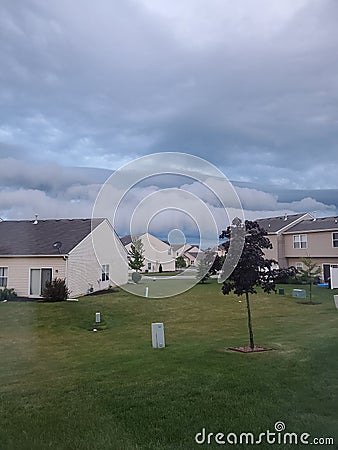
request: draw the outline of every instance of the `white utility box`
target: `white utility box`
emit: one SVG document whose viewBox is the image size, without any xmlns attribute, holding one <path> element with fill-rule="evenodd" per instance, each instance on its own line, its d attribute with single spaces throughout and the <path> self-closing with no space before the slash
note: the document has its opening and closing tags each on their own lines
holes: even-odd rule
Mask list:
<svg viewBox="0 0 338 450">
<path fill-rule="evenodd" d="M 100 312 L 97 312 L 95 315 L 95 321 L 96 323 L 100 323 L 101 321 L 101 317 Z"/>
<path fill-rule="evenodd" d="M 152 347 L 155 348 L 164 348 L 165 346 L 164 328 L 164 324 L 162 323 L 152 323 Z"/>
<path fill-rule="evenodd" d="M 338 309 L 338 295 L 334 295 L 334 300 L 336 308 Z"/>
</svg>

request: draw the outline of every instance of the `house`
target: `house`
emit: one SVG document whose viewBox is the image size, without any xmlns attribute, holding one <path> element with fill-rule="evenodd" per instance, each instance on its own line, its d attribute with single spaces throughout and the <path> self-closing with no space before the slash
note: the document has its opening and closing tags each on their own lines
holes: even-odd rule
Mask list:
<svg viewBox="0 0 338 450">
<path fill-rule="evenodd" d="M 331 269 L 338 269 L 338 217 L 332 217 L 316 218 L 309 214 L 299 214 L 285 217 L 277 217 L 257 220 L 260 226 L 266 230 L 269 238 L 273 245 L 273 249 L 265 251 L 265 257 L 275 259 L 280 267 L 287 267 L 294 266 L 297 268 L 303 268 L 303 258 L 309 258 L 321 268 L 322 273 L 321 277 L 326 283 L 331 275 Z"/>
<path fill-rule="evenodd" d="M 71 298 L 106 288 L 110 285 L 122 285 L 127 283 L 127 253 L 111 225 L 107 219 L 101 219 L 73 219 L 5 221 L 0 221 L 0 287 L 14 288 L 18 296 L 31 297 L 40 297 L 47 281 L 57 278 L 65 279 Z"/>
<path fill-rule="evenodd" d="M 227 252 L 226 251 L 226 247 L 225 249 L 224 243 L 222 243 L 216 246 L 211 249 L 211 252 L 218 255 L 220 257 L 221 257 L 225 256 Z"/>
<path fill-rule="evenodd" d="M 325 217 L 323 218 L 313 218 L 304 220 L 290 228 L 284 232 L 284 251 L 287 266 L 294 266 L 297 268 L 303 268 L 302 258 L 309 258 L 322 269 L 322 281 L 327 282 L 330 276 L 331 268 L 338 268 L 338 217 Z"/>
<path fill-rule="evenodd" d="M 196 262 L 196 260 L 199 254 L 203 253 L 201 249 L 200 249 L 198 245 L 184 244 L 175 244 L 177 245 L 172 245 L 172 251 L 176 259 L 179 255 L 183 257 L 185 261 L 187 266 L 194 266 Z"/>
<path fill-rule="evenodd" d="M 280 267 L 288 267 L 287 261 L 285 257 L 284 238 L 284 234 L 288 229 L 304 220 L 313 218 L 310 214 L 304 213 L 306 214 L 296 214 L 290 215 L 286 214 L 282 216 L 278 216 L 274 217 L 259 219 L 256 220 L 261 228 L 265 229 L 267 233 L 272 245 L 272 249 L 268 249 L 264 252 L 266 258 L 275 260 Z"/>
<path fill-rule="evenodd" d="M 145 257 L 144 264 L 142 271 L 155 272 L 159 272 L 159 268 L 161 264 L 163 271 L 175 271 L 175 258 L 169 244 L 161 240 L 149 233 L 145 233 L 134 237 L 141 239 L 143 246 L 144 253 L 143 256 Z M 125 247 L 128 252 L 130 252 L 132 243 L 132 236 L 128 235 L 121 238 L 121 241 Z"/>
</svg>

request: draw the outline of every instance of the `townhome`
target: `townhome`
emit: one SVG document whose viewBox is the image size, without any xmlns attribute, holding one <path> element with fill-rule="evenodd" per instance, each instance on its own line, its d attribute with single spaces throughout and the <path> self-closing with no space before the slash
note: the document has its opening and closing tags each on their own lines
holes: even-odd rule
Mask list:
<svg viewBox="0 0 338 450">
<path fill-rule="evenodd" d="M 266 258 L 275 260 L 280 267 L 287 267 L 288 263 L 285 254 L 284 233 L 292 227 L 307 219 L 312 219 L 311 215 L 307 213 L 303 214 L 293 214 L 291 215 L 287 214 L 280 216 L 258 219 L 256 220 L 261 228 L 265 229 L 272 244 L 272 249 L 265 250 L 265 256 Z"/>
<path fill-rule="evenodd" d="M 82 295 L 112 286 L 127 284 L 128 273 L 127 266 L 127 254 L 122 244 L 108 220 L 102 219 L 74 219 L 5 221 L 0 221 L 0 288 L 13 288 L 19 296 L 40 298 L 47 282 L 55 278 L 65 279 L 72 297 Z"/>
<path fill-rule="evenodd" d="M 326 217 L 324 218 L 315 218 L 304 220 L 291 227 L 283 233 L 284 245 L 284 254 L 287 266 L 294 266 L 298 268 L 303 268 L 302 258 L 309 258 L 319 266 L 322 270 L 322 279 L 326 283 L 331 275 L 331 268 L 338 268 L 338 217 Z"/>
</svg>

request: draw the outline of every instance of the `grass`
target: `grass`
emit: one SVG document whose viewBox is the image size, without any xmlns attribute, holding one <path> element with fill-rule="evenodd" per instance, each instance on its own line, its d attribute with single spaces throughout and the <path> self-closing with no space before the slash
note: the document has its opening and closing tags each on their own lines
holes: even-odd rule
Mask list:
<svg viewBox="0 0 338 450">
<path fill-rule="evenodd" d="M 313 301 L 321 301 L 320 306 L 300 305 L 291 295 L 292 286 L 285 286 L 285 296 L 259 294 L 252 296 L 253 325 L 256 344 L 273 347 L 275 351 L 256 354 L 241 354 L 224 351 L 227 347 L 248 344 L 245 301 L 235 296 L 220 295 L 220 286 L 213 280 L 210 284 L 199 285 L 181 295 L 165 299 L 144 299 L 121 291 L 100 296 L 82 298 L 78 302 L 52 303 L 0 303 L 0 446 L 1 450 L 42 449 L 172 449 L 219 448 L 219 445 L 196 445 L 194 436 L 205 427 L 208 432 L 252 432 L 258 434 L 268 429 L 273 431 L 276 420 L 286 422 L 286 431 L 299 433 L 308 432 L 313 437 L 334 437 L 337 444 L 321 448 L 338 448 L 337 418 L 338 374 L 338 312 L 334 307 L 332 290 L 314 287 Z M 151 349 L 150 328 L 153 321 L 164 322 L 167 347 L 163 349 Z M 102 331 L 92 333 L 96 311 L 101 311 Z M 268 449 L 273 448 L 269 443 L 258 448 Z M 276 448 L 303 448 L 280 445 Z M 235 448 L 250 448 L 247 444 Z"/>
</svg>

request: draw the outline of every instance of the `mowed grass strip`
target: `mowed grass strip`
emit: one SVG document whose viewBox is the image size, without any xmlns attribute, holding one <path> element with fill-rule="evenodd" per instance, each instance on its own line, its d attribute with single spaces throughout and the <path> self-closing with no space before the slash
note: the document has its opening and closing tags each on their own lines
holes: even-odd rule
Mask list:
<svg viewBox="0 0 338 450">
<path fill-rule="evenodd" d="M 174 449 L 219 448 L 216 444 L 203 446 L 195 444 L 194 437 L 204 427 L 209 432 L 236 433 L 274 431 L 275 421 L 284 421 L 289 432 L 309 432 L 313 437 L 332 436 L 338 441 L 337 429 L 338 363 L 338 313 L 333 304 L 333 291 L 314 287 L 314 301 L 321 301 L 320 306 L 301 305 L 290 295 L 294 286 L 285 286 L 285 296 L 259 293 L 251 296 L 254 333 L 256 344 L 272 347 L 275 351 L 256 354 L 242 354 L 227 352 L 227 347 L 246 344 L 248 340 L 245 299 L 233 295 L 223 296 L 215 280 L 208 284 L 199 285 L 183 294 L 165 299 L 149 299 L 133 296 L 121 290 L 107 295 L 82 298 L 78 302 L 52 303 L 0 303 L 0 341 L 1 355 L 0 378 L 0 449 Z M 151 322 L 164 322 L 167 348 L 151 349 Z M 98 310 L 102 318 L 101 331 L 91 332 Z M 258 447 L 269 449 L 272 445 L 266 444 Z"/>
</svg>

